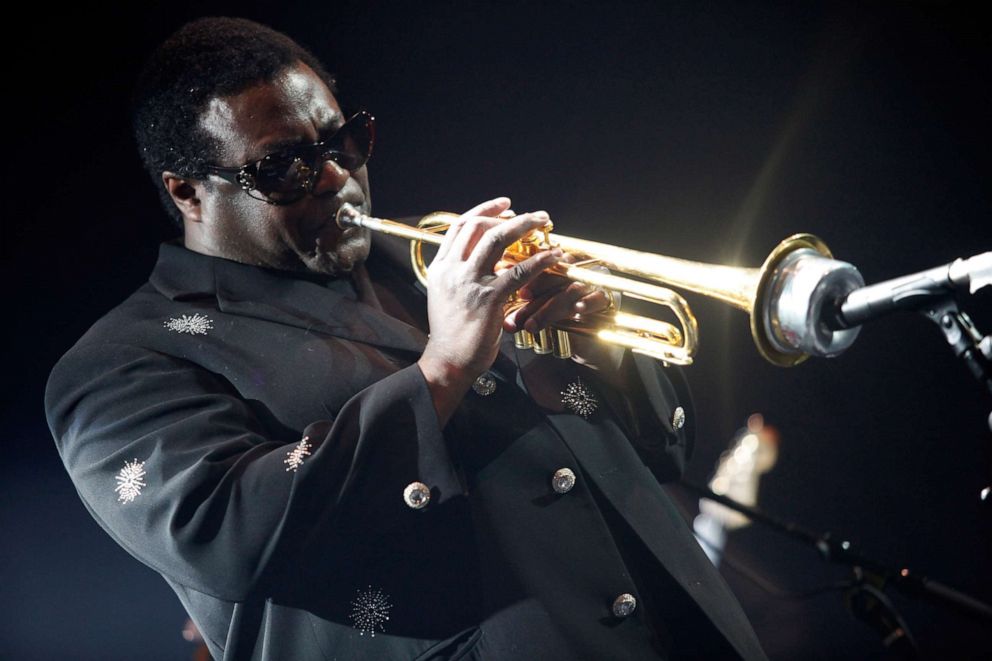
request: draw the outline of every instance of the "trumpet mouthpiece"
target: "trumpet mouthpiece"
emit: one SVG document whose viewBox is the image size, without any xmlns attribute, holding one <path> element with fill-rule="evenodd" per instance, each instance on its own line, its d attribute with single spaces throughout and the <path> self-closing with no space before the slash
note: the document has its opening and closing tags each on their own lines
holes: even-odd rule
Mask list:
<svg viewBox="0 0 992 661">
<path fill-rule="evenodd" d="M 336 224 L 342 229 L 353 226 L 358 227 L 362 226 L 362 213 L 352 205 L 346 202 L 338 210 L 336 216 Z"/>
</svg>

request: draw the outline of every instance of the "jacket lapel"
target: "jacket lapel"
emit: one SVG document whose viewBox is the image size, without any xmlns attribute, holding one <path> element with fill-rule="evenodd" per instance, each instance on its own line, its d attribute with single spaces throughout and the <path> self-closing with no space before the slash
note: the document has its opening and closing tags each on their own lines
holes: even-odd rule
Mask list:
<svg viewBox="0 0 992 661">
<path fill-rule="evenodd" d="M 508 349 L 514 352 L 528 394 L 547 411 L 547 420 L 599 489 L 672 577 L 709 617 L 719 631 L 745 658 L 764 658 L 748 627 L 744 632 L 738 623 L 747 620 L 736 600 L 693 536 L 681 514 L 659 487 L 658 480 L 645 465 L 617 426 L 610 424 L 595 424 L 565 410 L 559 391 L 580 372 L 571 361 L 556 361 L 516 349 Z M 653 399 L 664 398 L 670 400 L 674 393 L 670 390 L 653 392 Z M 658 422 L 671 431 L 670 423 L 661 417 Z M 653 388 L 661 387 L 656 379 Z M 680 543 L 672 543 L 673 538 L 678 538 Z"/>
<path fill-rule="evenodd" d="M 319 280 L 199 254 L 175 244 L 163 244 L 150 283 L 172 300 L 187 300 L 213 296 L 220 311 L 231 315 L 252 317 L 384 348 L 422 353 L 427 337 L 419 330 L 385 313 L 375 305 L 359 301 L 349 295 L 351 287 L 342 282 L 327 284 Z"/>
<path fill-rule="evenodd" d="M 591 431 L 589 423 L 574 415 L 551 414 L 547 418 L 597 486 L 673 578 L 710 618 L 714 625 L 744 658 L 765 658 L 748 627 L 740 627 L 746 617 L 727 586 L 692 535 L 685 521 L 670 499 L 663 495 L 655 478 L 620 434 L 611 439 L 616 429 L 603 426 L 596 432 Z"/>
<path fill-rule="evenodd" d="M 749 631 L 743 631 L 739 623 L 748 621 L 736 600 L 693 536 L 681 515 L 669 498 L 661 493 L 656 479 L 642 462 L 632 447 L 619 435 L 615 438 L 603 438 L 602 434 L 589 433 L 588 423 L 574 415 L 549 415 L 548 419 L 602 492 L 674 579 L 710 618 L 717 628 L 744 658 L 764 658 Z"/>
</svg>

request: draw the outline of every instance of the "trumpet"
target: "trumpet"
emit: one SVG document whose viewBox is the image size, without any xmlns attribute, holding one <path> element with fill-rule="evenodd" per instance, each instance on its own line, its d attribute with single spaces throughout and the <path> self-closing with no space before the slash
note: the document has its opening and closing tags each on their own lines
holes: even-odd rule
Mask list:
<svg viewBox="0 0 992 661">
<path fill-rule="evenodd" d="M 696 262 L 555 234 L 550 224 L 509 245 L 502 259 L 516 263 L 542 250 L 558 247 L 576 261 L 561 261 L 547 270 L 551 273 L 604 290 L 612 302 L 625 296 L 668 308 L 678 325 L 660 319 L 623 312 L 613 304 L 605 312 L 580 315 L 553 323 L 552 327 L 533 334 L 523 330 L 513 335 L 516 346 L 563 358 L 571 357 L 570 333 L 588 336 L 658 359 L 666 364 L 690 365 L 698 349 L 699 333 L 697 320 L 685 299 L 670 287 L 676 287 L 721 301 L 748 313 L 753 340 L 760 354 L 775 366 L 793 366 L 812 356 L 835 356 L 847 349 L 855 341 L 860 327 L 838 329 L 828 322 L 838 301 L 865 283 L 855 266 L 834 259 L 824 242 L 812 234 L 796 234 L 781 241 L 758 268 L 744 268 Z M 355 226 L 410 240 L 411 264 L 418 279 L 426 285 L 427 264 L 423 254 L 423 243 L 440 245 L 444 232 L 458 213 L 436 212 L 423 217 L 415 227 L 396 221 L 365 215 L 349 204 L 343 204 L 336 217 L 340 227 Z"/>
</svg>

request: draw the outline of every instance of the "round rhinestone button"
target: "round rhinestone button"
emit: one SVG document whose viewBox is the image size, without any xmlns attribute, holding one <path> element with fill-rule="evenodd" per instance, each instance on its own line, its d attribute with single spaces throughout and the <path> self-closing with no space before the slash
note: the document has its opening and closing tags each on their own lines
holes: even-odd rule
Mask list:
<svg viewBox="0 0 992 661">
<path fill-rule="evenodd" d="M 495 392 L 497 385 L 496 379 L 488 373 L 485 373 L 476 378 L 471 387 L 474 392 L 481 396 L 487 396 Z"/>
<path fill-rule="evenodd" d="M 623 593 L 614 600 L 612 607 L 613 614 L 618 618 L 625 618 L 631 615 L 636 610 L 636 598 L 631 594 L 627 593 Z"/>
<path fill-rule="evenodd" d="M 556 471 L 552 478 L 552 485 L 553 489 L 556 493 L 563 494 L 571 490 L 574 486 L 576 481 L 576 477 L 573 471 L 568 468 L 561 468 Z"/>
<path fill-rule="evenodd" d="M 404 489 L 403 496 L 405 502 L 407 506 L 413 509 L 421 509 L 429 503 L 431 497 L 430 490 L 423 482 L 413 482 Z"/>
<path fill-rule="evenodd" d="M 686 416 L 684 408 L 681 406 L 677 406 L 672 413 L 671 422 L 672 426 L 675 430 L 679 430 L 684 427 L 686 420 Z"/>
</svg>

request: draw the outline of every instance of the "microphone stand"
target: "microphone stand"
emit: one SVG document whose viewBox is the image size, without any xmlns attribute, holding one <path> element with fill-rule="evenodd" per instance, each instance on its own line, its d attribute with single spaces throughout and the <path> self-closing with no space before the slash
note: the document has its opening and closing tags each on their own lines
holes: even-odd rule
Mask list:
<svg viewBox="0 0 992 661">
<path fill-rule="evenodd" d="M 845 594 L 845 603 L 853 614 L 874 629 L 882 638 L 883 645 L 902 658 L 913 659 L 922 658 L 919 649 L 906 624 L 884 592 L 889 585 L 908 597 L 924 600 L 987 624 L 992 622 L 992 606 L 939 582 L 905 568 L 894 570 L 857 552 L 848 541 L 834 537 L 830 532 L 820 533 L 806 530 L 795 524 L 783 522 L 753 507 L 749 507 L 700 485 L 682 481 L 681 485 L 699 497 L 711 500 L 740 513 L 772 530 L 790 537 L 815 548 L 826 561 L 850 566 L 855 579 Z"/>
<path fill-rule="evenodd" d="M 956 298 L 957 293 L 973 294 L 980 289 L 992 285 L 992 251 L 926 270 L 850 291 L 843 299 L 835 302 L 833 312 L 826 315 L 821 321 L 829 328 L 835 330 L 853 328 L 897 310 L 917 310 L 937 325 L 954 354 L 964 361 L 968 369 L 988 393 L 992 394 L 992 335 L 982 336 L 966 312 L 959 308 Z M 985 486 L 980 493 L 981 500 L 989 503 L 992 486 Z M 988 428 L 992 431 L 992 410 L 987 419 Z"/>
<path fill-rule="evenodd" d="M 966 312 L 960 310 L 956 301 L 951 295 L 933 300 L 920 310 L 923 315 L 935 323 L 940 329 L 955 355 L 963 360 L 974 377 L 992 394 L 992 335 L 982 336 Z M 992 430 L 992 412 L 990 412 L 988 423 Z"/>
<path fill-rule="evenodd" d="M 956 356 L 962 358 L 973 375 L 992 393 L 992 335 L 983 337 L 967 314 L 958 307 L 955 296 L 959 292 L 971 294 L 987 286 L 992 286 L 992 251 L 927 270 L 853 290 L 834 303 L 833 309 L 821 321 L 832 330 L 850 329 L 898 310 L 916 310 L 937 324 Z M 992 416 L 988 422 L 992 428 Z"/>
</svg>

